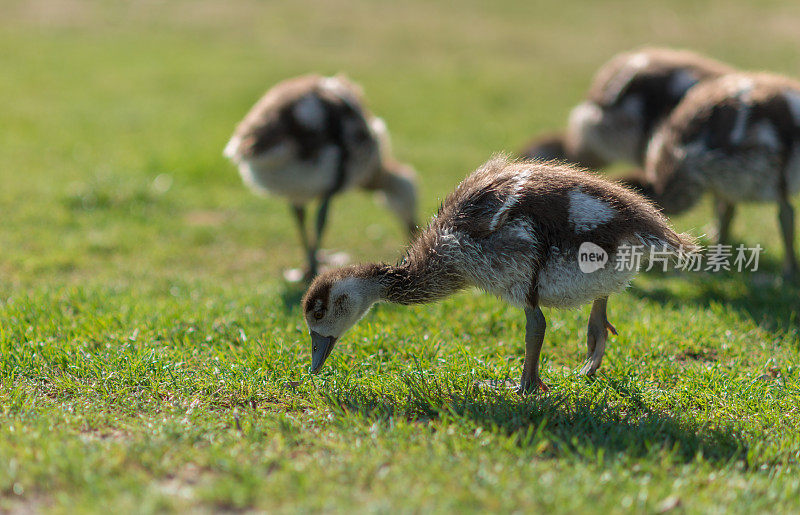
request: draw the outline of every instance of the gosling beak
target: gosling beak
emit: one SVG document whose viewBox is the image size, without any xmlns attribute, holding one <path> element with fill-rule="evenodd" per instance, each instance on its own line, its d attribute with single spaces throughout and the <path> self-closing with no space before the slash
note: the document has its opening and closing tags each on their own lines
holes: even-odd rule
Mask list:
<svg viewBox="0 0 800 515">
<path fill-rule="evenodd" d="M 323 336 L 314 331 L 311 331 L 312 347 L 312 359 L 311 372 L 315 374 L 319 372 L 334 347 L 337 338 L 333 336 Z"/>
</svg>

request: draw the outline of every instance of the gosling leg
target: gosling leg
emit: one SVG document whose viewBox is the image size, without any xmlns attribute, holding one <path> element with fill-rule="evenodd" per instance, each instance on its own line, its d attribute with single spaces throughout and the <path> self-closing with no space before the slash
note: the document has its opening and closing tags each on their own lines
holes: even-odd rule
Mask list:
<svg viewBox="0 0 800 515">
<path fill-rule="evenodd" d="M 601 298 L 594 301 L 589 318 L 587 336 L 587 360 L 580 372 L 587 376 L 592 376 L 600 366 L 605 350 L 605 346 L 609 331 L 616 336 L 616 330 L 612 324 L 608 322 L 606 313 L 607 303 L 607 298 Z"/>
<path fill-rule="evenodd" d="M 526 349 L 522 375 L 517 393 L 522 394 L 537 390 L 548 391 L 549 387 L 543 383 L 539 375 L 539 362 L 541 349 L 543 344 L 546 327 L 546 321 L 542 312 L 538 306 L 530 306 L 525 309 L 526 319 L 526 333 L 525 337 Z"/>
<path fill-rule="evenodd" d="M 291 209 L 297 226 L 300 242 L 305 253 L 307 262 L 306 268 L 302 275 L 302 280 L 308 282 L 313 278 L 312 271 L 316 263 L 316 254 L 313 250 L 310 243 L 306 227 L 306 210 L 304 205 L 291 204 Z M 286 274 L 287 280 L 292 281 L 300 280 L 294 276 L 290 270 L 291 276 Z"/>
<path fill-rule="evenodd" d="M 735 213 L 735 205 L 726 201 L 721 199 L 716 199 L 715 210 L 718 223 L 717 232 L 717 244 L 725 244 L 729 243 L 731 222 Z"/>
<path fill-rule="evenodd" d="M 318 273 L 318 251 L 320 247 L 323 234 L 327 219 L 327 215 L 331 197 L 330 195 L 326 195 L 322 200 L 317 211 L 315 230 L 315 237 L 313 242 L 308 248 L 307 254 L 308 256 L 308 271 L 307 275 L 309 280 L 314 278 Z"/>
<path fill-rule="evenodd" d="M 795 238 L 795 221 L 794 210 L 788 198 L 784 196 L 779 203 L 779 218 L 785 250 L 784 273 L 785 277 L 797 278 L 800 272 L 794 246 Z"/>
</svg>

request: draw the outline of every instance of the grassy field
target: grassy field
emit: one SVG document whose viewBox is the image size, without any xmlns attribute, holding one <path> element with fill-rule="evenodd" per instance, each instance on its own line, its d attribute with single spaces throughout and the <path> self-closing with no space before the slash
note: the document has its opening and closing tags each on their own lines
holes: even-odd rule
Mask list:
<svg viewBox="0 0 800 515">
<path fill-rule="evenodd" d="M 282 78 L 309 71 L 346 73 L 364 85 L 371 107 L 388 122 L 397 155 L 419 170 L 423 213 L 426 219 L 457 182 L 497 150 L 514 151 L 538 131 L 557 128 L 584 91 L 595 68 L 615 52 L 646 44 L 676 45 L 706 52 L 735 65 L 800 75 L 800 5 L 790 0 L 755 2 L 491 2 L 310 2 L 200 1 L 144 2 L 8 0 L 0 3 L 0 222 L 0 511 L 275 510 L 626 512 L 764 512 L 800 510 L 800 287 L 783 283 L 775 206 L 741 208 L 733 228 L 738 241 L 766 246 L 762 270 L 754 274 L 643 274 L 628 292 L 611 298 L 609 318 L 618 328 L 598 377 L 590 382 L 576 374 L 583 356 L 588 309 L 549 313 L 542 368 L 550 393 L 523 398 L 476 388 L 476 381 L 519 376 L 524 350 L 524 314 L 493 298 L 470 291 L 439 304 L 409 308 L 381 305 L 340 342 L 320 376 L 309 376 L 310 348 L 298 304 L 302 290 L 281 280 L 281 271 L 303 261 L 286 205 L 280 199 L 255 197 L 220 154 L 236 122 L 265 89 Z M 346 251 L 357 260 L 394 260 L 402 253 L 402 229 L 384 209 L 354 192 L 334 204 L 325 247 Z M 708 202 L 674 222 L 697 235 L 711 232 Z"/>
</svg>

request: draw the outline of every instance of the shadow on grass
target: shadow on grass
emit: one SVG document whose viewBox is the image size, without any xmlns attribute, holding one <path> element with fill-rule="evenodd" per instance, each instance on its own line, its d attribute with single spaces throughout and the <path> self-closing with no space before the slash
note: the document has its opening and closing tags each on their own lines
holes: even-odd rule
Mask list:
<svg viewBox="0 0 800 515">
<path fill-rule="evenodd" d="M 679 419 L 651 407 L 636 384 L 623 380 L 609 380 L 604 387 L 605 392 L 596 399 L 570 393 L 556 393 L 519 397 L 515 394 L 442 380 L 427 379 L 416 373 L 402 378 L 408 388 L 407 398 L 400 399 L 364 388 L 340 385 L 326 393 L 329 404 L 342 414 L 355 414 L 372 419 L 383 420 L 402 418 L 415 421 L 426 422 L 444 417 L 464 421 L 467 429 L 474 426 L 511 436 L 518 446 L 534 448 L 541 456 L 554 458 L 573 457 L 589 461 L 618 456 L 638 457 L 667 455 L 676 462 L 689 462 L 702 456 L 704 460 L 721 466 L 747 458 L 748 446 L 733 428 L 705 426 L 704 422 Z"/>
<path fill-rule="evenodd" d="M 635 296 L 664 304 L 693 304 L 707 309 L 714 303 L 718 303 L 751 319 L 758 325 L 768 330 L 800 330 L 800 283 L 783 279 L 775 266 L 769 266 L 767 270 L 754 273 L 688 273 L 678 276 L 677 289 L 675 280 L 659 280 L 651 286 L 631 288 L 630 292 Z"/>
</svg>

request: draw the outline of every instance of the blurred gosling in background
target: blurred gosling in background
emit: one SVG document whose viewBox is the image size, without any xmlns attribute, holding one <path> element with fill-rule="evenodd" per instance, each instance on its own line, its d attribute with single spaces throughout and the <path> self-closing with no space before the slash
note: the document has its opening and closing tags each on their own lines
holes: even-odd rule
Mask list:
<svg viewBox="0 0 800 515">
<path fill-rule="evenodd" d="M 784 274 L 788 277 L 798 277 L 798 263 L 795 251 L 795 216 L 790 197 L 800 191 L 800 83 L 781 76 L 763 73 L 734 73 L 699 85 L 691 90 L 653 137 L 648 149 L 644 177 L 632 177 L 626 181 L 659 204 L 667 214 L 678 214 L 694 206 L 705 192 L 710 192 L 716 200 L 719 243 L 727 243 L 736 202 L 777 202 L 779 223 L 785 249 Z"/>
<path fill-rule="evenodd" d="M 361 88 L 340 75 L 333 77 L 306 75 L 280 82 L 264 95 L 239 124 L 223 153 L 236 164 L 245 183 L 258 193 L 273 193 L 289 199 L 307 257 L 306 280 L 317 275 L 319 264 L 318 252 L 332 197 L 344 191 L 356 187 L 381 193 L 389 207 L 400 219 L 409 236 L 415 231 L 417 202 L 414 170 L 392 159 L 388 133 L 384 122 L 370 113 L 363 104 Z M 314 227 L 314 238 L 309 238 L 306 228 L 306 205 L 315 200 L 319 201 Z"/>
<path fill-rule="evenodd" d="M 660 48 L 645 48 L 640 50 L 618 54 L 600 68 L 592 80 L 586 99 L 571 111 L 566 132 L 546 135 L 531 142 L 522 153 L 524 158 L 559 159 L 596 169 L 618 162 L 643 166 L 646 147 L 652 134 L 691 88 L 700 82 L 734 71 L 730 66 L 689 51 Z"/>
</svg>

